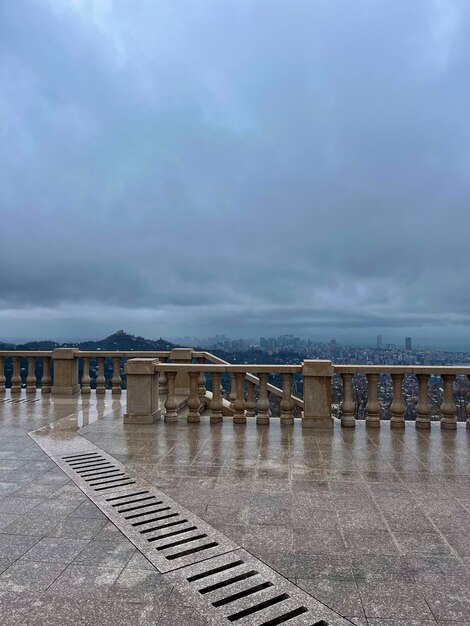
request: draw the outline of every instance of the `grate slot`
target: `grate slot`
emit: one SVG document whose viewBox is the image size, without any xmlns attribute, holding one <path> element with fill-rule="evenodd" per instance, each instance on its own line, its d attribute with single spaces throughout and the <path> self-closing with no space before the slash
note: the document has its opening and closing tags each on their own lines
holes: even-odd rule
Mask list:
<svg viewBox="0 0 470 626">
<path fill-rule="evenodd" d="M 140 498 L 128 501 L 123 503 L 113 504 L 112 506 L 114 507 L 127 506 L 127 505 L 145 501 L 148 500 L 154 500 L 157 498 L 156 497 L 152 495 L 153 496 L 148 496 L 144 498 Z"/>
<path fill-rule="evenodd" d="M 75 455 L 69 455 L 62 457 L 62 458 L 68 462 L 71 460 L 89 457 L 95 456 L 93 457 L 97 457 L 101 456 L 96 453 L 97 452 L 93 452 L 91 453 L 86 453 Z"/>
<path fill-rule="evenodd" d="M 88 470 L 85 472 L 81 472 L 80 475 L 82 478 L 86 479 L 86 477 L 98 475 L 105 474 L 112 471 L 121 471 L 111 466 L 108 468 L 100 468 L 97 470 Z"/>
<path fill-rule="evenodd" d="M 269 582 L 265 582 L 257 585 L 224 598 L 211 603 L 215 607 L 223 606 L 227 604 L 242 598 L 253 594 L 257 592 L 273 586 L 273 583 Z"/>
<path fill-rule="evenodd" d="M 248 571 L 233 577 L 211 585 L 198 590 L 200 594 L 205 594 L 216 590 L 236 583 L 237 582 L 241 581 L 256 575 L 258 573 L 254 570 L 250 570 Z"/>
<path fill-rule="evenodd" d="M 144 533 L 149 532 L 175 526 L 187 523 L 187 520 L 178 520 L 180 521 L 166 523 L 153 528 L 142 531 L 138 531 L 142 534 L 146 534 Z M 133 525 L 135 526 L 140 525 L 148 522 L 139 522 L 135 524 Z M 177 515 L 179 514 L 174 514 Z"/>
<path fill-rule="evenodd" d="M 321 620 L 316 622 L 311 626 L 329 626 L 328 622 L 325 621 L 325 620 Z"/>
<path fill-rule="evenodd" d="M 145 524 L 150 524 L 153 522 L 157 522 L 163 519 L 169 519 L 172 517 L 179 517 L 179 513 L 170 513 L 167 515 L 162 515 L 159 517 L 155 517 L 152 519 L 146 519 L 140 522 L 134 522 L 131 526 L 142 526 Z M 144 530 L 139 530 L 140 534 L 143 535 L 146 533 L 150 533 L 154 530 L 158 530 L 160 528 L 165 528 L 165 526 L 173 526 L 173 521 L 171 524 L 167 524 L 164 526 L 155 526 L 152 528 L 147 528 Z M 167 510 L 171 512 L 171 507 L 170 506 L 158 510 L 163 511 Z M 184 519 L 178 522 L 174 522 L 174 524 L 183 524 L 183 522 L 189 521 Z M 152 511 L 152 513 L 156 513 L 158 511 Z"/>
<path fill-rule="evenodd" d="M 207 550 L 211 548 L 220 545 L 216 542 L 210 542 L 210 543 L 190 549 L 174 554 L 166 556 L 166 559 L 170 560 L 174 560 L 178 558 L 199 552 Z"/>
<path fill-rule="evenodd" d="M 247 608 L 231 615 L 227 616 L 227 619 L 232 622 L 243 618 L 253 613 L 258 612 L 264 609 L 279 603 L 289 598 L 289 594 L 285 593 L 277 596 L 273 598 L 268 599 L 253 606 Z"/>
<path fill-rule="evenodd" d="M 84 478 L 85 482 L 90 482 L 95 481 L 101 479 L 107 478 L 118 475 L 124 475 L 123 473 L 118 470 L 109 470 L 105 472 L 93 475 L 88 475 L 89 477 L 88 478 Z"/>
<path fill-rule="evenodd" d="M 88 459 L 85 459 L 77 461 L 69 462 L 69 465 L 74 469 L 78 468 L 83 466 L 84 467 L 92 465 L 98 462 L 106 462 L 108 461 L 104 458 L 99 456 Z"/>
<path fill-rule="evenodd" d="M 119 473 L 114 476 L 122 476 L 123 478 L 118 478 L 111 480 L 106 479 L 108 478 L 94 479 L 93 478 L 94 482 L 90 482 L 90 486 L 102 485 L 107 484 L 118 482 L 128 477 L 122 472 Z"/>
<path fill-rule="evenodd" d="M 189 583 L 201 579 L 205 577 L 214 575 L 220 572 L 225 571 L 244 564 L 244 561 L 240 560 L 235 561 L 235 562 L 223 565 L 201 573 L 191 576 L 186 579 Z"/>
<path fill-rule="evenodd" d="M 201 539 L 206 538 L 207 534 L 203 533 L 203 534 L 196 535 L 191 537 L 174 542 L 167 544 L 165 544 L 156 548 L 159 552 L 160 551 L 188 543 Z M 153 538 L 153 540 L 158 540 L 155 538 Z"/>
<path fill-rule="evenodd" d="M 128 481 L 130 482 L 125 482 L 120 485 L 112 485 L 104 487 L 96 488 L 95 487 L 94 491 L 101 491 L 129 485 L 134 484 L 137 482 L 135 481 Z"/>
<path fill-rule="evenodd" d="M 141 491 L 139 492 L 135 492 L 128 494 L 118 496 L 110 498 L 108 498 L 104 499 L 108 502 L 119 500 L 130 497 L 135 497 L 141 495 L 147 494 L 150 492 L 148 491 Z M 111 506 L 120 506 L 120 504 L 114 504 Z"/>
<path fill-rule="evenodd" d="M 162 501 L 158 501 L 154 502 L 148 502 L 145 504 L 140 505 L 121 509 L 118 509 L 118 512 L 121 513 L 129 512 L 146 508 L 154 506 L 157 504 L 162 504 Z M 151 500 L 155 500 L 155 498 L 148 498 Z"/>
<path fill-rule="evenodd" d="M 262 623 L 260 626 L 277 626 L 286 622 L 309 611 L 305 606 L 301 606 L 286 613 L 277 617 Z"/>
<path fill-rule="evenodd" d="M 129 520 L 144 516 L 150 515 L 154 513 L 157 513 L 169 510 L 171 510 L 171 506 L 165 506 L 167 507 L 158 508 L 152 511 L 148 511 L 139 513 L 131 514 L 133 515 L 124 516 L 126 520 Z M 142 524 L 147 523 L 155 520 L 145 520 L 140 523 Z M 160 517 L 156 518 L 156 520 L 161 519 L 165 519 L 166 516 L 162 516 L 164 517 Z M 136 525 L 138 524 L 134 524 L 132 525 Z"/>
<path fill-rule="evenodd" d="M 148 539 L 148 541 L 156 541 L 169 537 L 195 530 L 197 530 L 197 526 L 190 526 L 190 527 L 174 531 Z"/>
<path fill-rule="evenodd" d="M 71 468 L 74 469 L 79 474 L 83 472 L 91 469 L 96 467 L 105 466 L 116 467 L 107 461 L 103 460 L 86 466 L 75 467 Z"/>
</svg>

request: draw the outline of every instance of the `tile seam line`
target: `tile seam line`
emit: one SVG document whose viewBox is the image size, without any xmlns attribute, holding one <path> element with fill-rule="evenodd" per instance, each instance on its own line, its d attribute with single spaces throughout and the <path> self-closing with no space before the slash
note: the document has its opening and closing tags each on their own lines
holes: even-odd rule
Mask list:
<svg viewBox="0 0 470 626">
<path fill-rule="evenodd" d="M 339 617 L 349 622 L 349 619 L 314 596 L 305 591 L 292 581 L 255 555 L 242 547 L 236 541 L 229 540 L 235 547 L 222 553 L 225 555 L 240 550 L 245 550 L 254 558 L 261 562 L 264 566 L 272 570 L 279 576 L 287 582 L 294 586 L 300 591 L 308 595 L 314 600 L 322 605 L 334 613 Z M 41 446 L 34 438 L 33 435 L 38 432 L 49 428 L 55 424 L 68 419 L 77 413 L 72 413 L 46 425 L 28 432 L 28 435 L 34 442 L 57 466 L 80 490 L 89 501 L 93 503 L 92 499 L 82 488 L 59 464 L 55 457 L 59 457 L 59 454 L 53 456 L 49 451 Z M 120 462 L 93 442 L 86 438 L 80 433 L 80 429 L 76 429 L 73 434 L 84 442 L 84 449 L 95 449 L 125 468 L 124 464 Z M 228 539 L 225 534 L 219 531 L 210 524 L 191 512 L 189 508 L 187 510 L 197 519 L 219 534 Z M 174 572 L 182 570 L 192 566 L 182 565 L 167 572 L 159 572 L 164 578 Z M 139 554 L 147 558 L 146 556 L 134 542 L 131 538 L 121 531 L 128 541 L 135 547 Z M 121 410 L 122 406 L 103 414 L 97 421 L 104 419 Z M 212 556 L 198 561 L 198 564 L 208 561 L 217 557 Z M 110 519 L 105 511 L 98 507 L 111 522 L 115 525 Z M 139 479 L 139 476 L 131 476 L 131 478 Z M 167 495 L 163 490 L 159 489 L 163 494 Z M 73 454 L 81 454 L 78 451 Z"/>
</svg>

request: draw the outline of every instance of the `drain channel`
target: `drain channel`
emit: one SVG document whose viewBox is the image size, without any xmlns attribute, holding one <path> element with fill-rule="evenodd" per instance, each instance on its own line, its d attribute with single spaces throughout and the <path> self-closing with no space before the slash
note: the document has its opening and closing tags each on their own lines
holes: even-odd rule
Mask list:
<svg viewBox="0 0 470 626">
<path fill-rule="evenodd" d="M 147 558 L 197 609 L 214 626 L 233 624 L 237 626 L 344 626 L 352 624 L 277 573 L 142 478 L 130 476 L 116 459 L 96 448 L 94 450 L 52 458 L 95 504 Z"/>
</svg>

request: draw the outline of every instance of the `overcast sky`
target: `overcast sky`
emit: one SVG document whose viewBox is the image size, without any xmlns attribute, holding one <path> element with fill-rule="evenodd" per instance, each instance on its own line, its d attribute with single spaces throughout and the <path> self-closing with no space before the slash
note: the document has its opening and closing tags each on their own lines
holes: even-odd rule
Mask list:
<svg viewBox="0 0 470 626">
<path fill-rule="evenodd" d="M 386 341 L 402 342 L 406 334 L 426 344 L 470 347 L 470 1 L 462 0 L 7 0 L 0 3 L 0 340 L 31 338 L 98 338 L 120 328 L 150 337 L 185 335 L 271 336 L 281 332 L 350 342 L 373 342 L 380 332 Z"/>
</svg>

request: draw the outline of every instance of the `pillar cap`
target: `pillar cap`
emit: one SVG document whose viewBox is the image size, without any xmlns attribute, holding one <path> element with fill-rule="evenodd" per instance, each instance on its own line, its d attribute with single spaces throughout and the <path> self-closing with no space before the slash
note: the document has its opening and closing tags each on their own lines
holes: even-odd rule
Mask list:
<svg viewBox="0 0 470 626">
<path fill-rule="evenodd" d="M 303 362 L 302 373 L 305 376 L 332 376 L 334 373 L 334 368 L 331 361 L 325 360 L 306 360 Z"/>
</svg>

